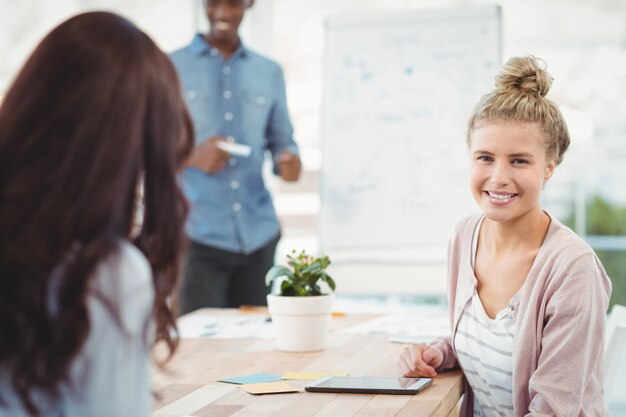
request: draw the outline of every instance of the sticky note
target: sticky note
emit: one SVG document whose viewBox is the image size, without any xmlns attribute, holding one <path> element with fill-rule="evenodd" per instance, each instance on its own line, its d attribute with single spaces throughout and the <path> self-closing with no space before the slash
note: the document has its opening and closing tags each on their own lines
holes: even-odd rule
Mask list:
<svg viewBox="0 0 626 417">
<path fill-rule="evenodd" d="M 302 391 L 290 385 L 284 381 L 278 381 L 280 382 L 275 382 L 252 384 L 248 384 L 240 385 L 240 388 L 251 394 L 257 395 L 260 394 L 286 393 L 291 392 L 299 392 Z"/>
<path fill-rule="evenodd" d="M 277 375 L 268 374 L 260 373 L 256 373 L 258 374 L 253 374 L 235 377 L 225 378 L 219 380 L 219 382 L 223 382 L 237 384 L 255 384 L 273 382 L 280 381 L 281 377 Z"/>
<path fill-rule="evenodd" d="M 315 373 L 293 372 L 288 372 L 282 375 L 282 380 L 316 380 L 326 376 L 346 376 L 350 375 L 346 372 L 329 372 Z"/>
</svg>

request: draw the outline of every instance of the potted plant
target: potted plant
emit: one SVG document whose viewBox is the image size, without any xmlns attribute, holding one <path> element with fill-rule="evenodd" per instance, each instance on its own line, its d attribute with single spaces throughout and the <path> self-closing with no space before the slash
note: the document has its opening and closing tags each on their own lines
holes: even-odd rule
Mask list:
<svg viewBox="0 0 626 417">
<path fill-rule="evenodd" d="M 277 349 L 287 351 L 305 351 L 320 350 L 325 347 L 327 337 L 333 297 L 332 293 L 335 289 L 335 282 L 325 271 L 331 262 L 327 256 L 319 257 L 312 257 L 302 250 L 298 255 L 294 249 L 288 257 L 287 266 L 275 265 L 266 273 L 266 285 L 272 285 L 275 281 L 280 280 L 280 287 L 279 294 L 271 294 L 267 296 L 268 306 L 277 337 Z M 322 293 L 321 282 L 330 289 L 330 293 L 326 294 Z"/>
</svg>

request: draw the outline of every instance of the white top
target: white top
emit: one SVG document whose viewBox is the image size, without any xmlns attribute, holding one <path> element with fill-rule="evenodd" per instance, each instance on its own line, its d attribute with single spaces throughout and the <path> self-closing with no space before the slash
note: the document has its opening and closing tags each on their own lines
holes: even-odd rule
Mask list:
<svg viewBox="0 0 626 417">
<path fill-rule="evenodd" d="M 90 332 L 81 352 L 72 364 L 70 374 L 73 385 L 63 384 L 58 404 L 45 408 L 43 416 L 48 417 L 145 417 L 149 416 L 152 399 L 149 370 L 150 363 L 149 350 L 153 332 L 153 327 L 145 328 L 150 318 L 154 296 L 151 270 L 148 262 L 142 253 L 128 242 L 122 242 L 119 250 L 97 266 L 91 285 L 92 293 L 88 300 Z M 4 399 L 8 401 L 8 407 L 0 409 L 0 417 L 27 417 L 16 394 L 12 390 L 8 377 L 0 372 L 0 390 Z M 124 330 L 120 329 L 108 309 L 98 297 L 96 293 L 108 300 L 118 309 Z"/>
<path fill-rule="evenodd" d="M 477 281 L 474 281 L 474 294 L 465 307 L 458 324 L 456 336 L 454 341 L 458 360 L 463 369 L 466 378 L 474 393 L 474 416 L 479 417 L 495 417 L 512 415 L 513 409 L 512 386 L 512 378 L 513 364 L 512 355 L 516 325 L 510 305 L 498 313 L 494 319 L 490 318 L 485 311 L 483 305 L 476 289 Z M 474 265 L 480 223 L 475 230 L 472 249 Z"/>
</svg>

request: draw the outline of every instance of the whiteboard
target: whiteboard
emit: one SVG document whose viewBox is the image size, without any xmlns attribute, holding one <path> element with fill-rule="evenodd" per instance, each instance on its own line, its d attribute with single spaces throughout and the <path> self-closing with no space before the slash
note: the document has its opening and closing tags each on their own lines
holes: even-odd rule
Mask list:
<svg viewBox="0 0 626 417">
<path fill-rule="evenodd" d="M 469 188 L 467 147 L 464 142 L 468 116 L 480 97 L 493 88 L 495 75 L 501 64 L 501 14 L 498 5 L 444 9 L 367 13 L 334 16 L 327 19 L 322 112 L 322 145 L 320 233 L 320 248 L 336 261 L 415 263 L 442 263 L 445 259 L 449 235 L 459 218 L 476 211 Z"/>
</svg>

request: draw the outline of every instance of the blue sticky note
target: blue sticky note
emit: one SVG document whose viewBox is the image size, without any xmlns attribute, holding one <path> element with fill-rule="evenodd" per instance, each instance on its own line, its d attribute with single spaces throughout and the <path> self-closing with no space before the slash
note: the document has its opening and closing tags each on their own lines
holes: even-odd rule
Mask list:
<svg viewBox="0 0 626 417">
<path fill-rule="evenodd" d="M 258 374 L 253 374 L 235 377 L 225 378 L 219 380 L 219 382 L 223 382 L 237 384 L 248 384 L 263 383 L 281 381 L 281 376 L 261 373 L 256 373 Z"/>
</svg>

